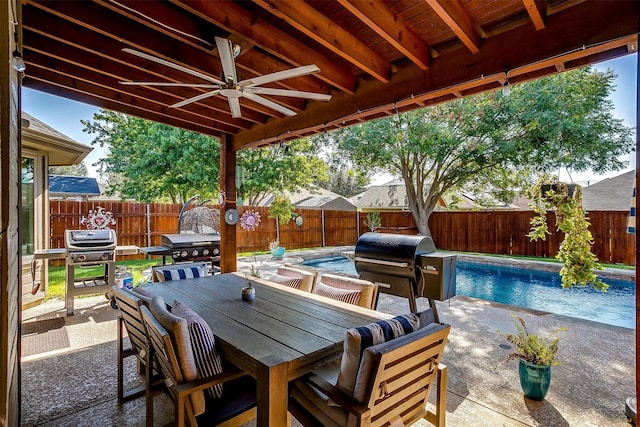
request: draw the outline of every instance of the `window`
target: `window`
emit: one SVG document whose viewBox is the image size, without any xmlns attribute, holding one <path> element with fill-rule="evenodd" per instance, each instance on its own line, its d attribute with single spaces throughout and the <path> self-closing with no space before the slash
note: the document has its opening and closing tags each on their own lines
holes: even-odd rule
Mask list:
<svg viewBox="0 0 640 427">
<path fill-rule="evenodd" d="M 34 158 L 23 157 L 21 164 L 22 212 L 21 210 L 22 220 L 21 227 L 22 249 L 22 256 L 33 255 L 34 247 L 34 233 L 35 229 L 34 224 L 35 217 L 34 216 Z"/>
</svg>

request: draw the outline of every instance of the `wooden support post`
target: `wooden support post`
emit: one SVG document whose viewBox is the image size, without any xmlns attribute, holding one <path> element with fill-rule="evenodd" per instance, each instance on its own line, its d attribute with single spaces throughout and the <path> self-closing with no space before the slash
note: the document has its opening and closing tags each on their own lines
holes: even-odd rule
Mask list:
<svg viewBox="0 0 640 427">
<path fill-rule="evenodd" d="M 220 139 L 220 188 L 225 197 L 221 210 L 220 232 L 221 236 L 221 256 L 220 267 L 222 273 L 233 272 L 237 270 L 237 250 L 236 225 L 231 225 L 227 224 L 224 218 L 227 210 L 232 209 L 236 209 L 236 151 L 233 147 L 232 139 L 230 135 L 223 135 Z"/>
</svg>

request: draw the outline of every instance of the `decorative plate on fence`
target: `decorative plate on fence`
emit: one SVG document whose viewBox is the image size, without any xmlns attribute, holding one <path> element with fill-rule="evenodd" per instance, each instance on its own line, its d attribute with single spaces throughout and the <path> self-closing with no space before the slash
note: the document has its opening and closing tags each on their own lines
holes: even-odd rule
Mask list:
<svg viewBox="0 0 640 427">
<path fill-rule="evenodd" d="M 251 210 L 246 210 L 242 215 L 240 219 L 240 224 L 243 229 L 248 231 L 252 231 L 256 229 L 261 221 L 261 218 L 259 213 L 255 211 Z"/>
<path fill-rule="evenodd" d="M 238 221 L 238 213 L 236 209 L 229 209 L 225 211 L 225 213 L 224 218 L 226 223 L 229 225 L 235 225 Z"/>
</svg>

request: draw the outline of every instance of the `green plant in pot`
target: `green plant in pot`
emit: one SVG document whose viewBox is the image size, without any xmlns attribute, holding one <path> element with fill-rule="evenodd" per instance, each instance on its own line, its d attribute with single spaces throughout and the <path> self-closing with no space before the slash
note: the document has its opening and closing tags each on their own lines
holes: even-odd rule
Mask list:
<svg viewBox="0 0 640 427">
<path fill-rule="evenodd" d="M 502 334 L 513 347 L 513 351 L 506 360 L 519 359 L 519 374 L 521 386 L 525 397 L 534 400 L 544 400 L 549 388 L 551 380 L 551 367 L 560 365 L 557 355 L 559 343 L 558 333 L 567 329 L 566 327 L 557 328 L 547 338 L 537 334 L 529 333 L 525 320 L 519 316 L 515 316 L 514 321 L 516 332 L 512 333 Z"/>
<path fill-rule="evenodd" d="M 556 258 L 564 264 L 560 272 L 562 288 L 567 288 L 590 285 L 599 290 L 606 291 L 609 287 L 593 271 L 604 269 L 591 249 L 594 240 L 589 229 L 590 222 L 582 206 L 582 190 L 579 185 L 562 183 L 545 176 L 527 192 L 527 196 L 532 200 L 530 206 L 537 213 L 531 220 L 531 229 L 527 236 L 533 241 L 540 240 L 546 240 L 546 236 L 550 234 L 547 222 L 547 211 L 553 210 L 555 214 L 556 230 L 564 233 L 564 238 L 560 245 Z"/>
</svg>

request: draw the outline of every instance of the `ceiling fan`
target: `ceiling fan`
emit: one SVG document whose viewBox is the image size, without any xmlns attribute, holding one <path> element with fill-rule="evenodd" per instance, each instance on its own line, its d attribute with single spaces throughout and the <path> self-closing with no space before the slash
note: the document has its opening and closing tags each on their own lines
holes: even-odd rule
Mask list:
<svg viewBox="0 0 640 427">
<path fill-rule="evenodd" d="M 234 58 L 239 54 L 239 48 L 234 46 L 230 40 L 215 36 L 215 40 L 223 71 L 222 79 L 218 79 L 191 69 L 130 48 L 124 48 L 123 51 L 154 62 L 173 68 L 200 78 L 208 82 L 200 84 L 161 82 L 119 82 L 124 85 L 155 86 L 166 86 L 200 88 L 211 89 L 210 91 L 181 101 L 170 106 L 176 108 L 216 95 L 221 95 L 227 98 L 232 117 L 241 118 L 241 112 L 239 98 L 244 97 L 288 116 L 294 116 L 296 112 L 260 95 L 270 95 L 302 98 L 314 100 L 327 101 L 331 100 L 331 95 L 293 90 L 262 87 L 260 85 L 319 72 L 319 68 L 315 65 L 308 65 L 272 73 L 245 80 L 238 81 Z"/>
</svg>

